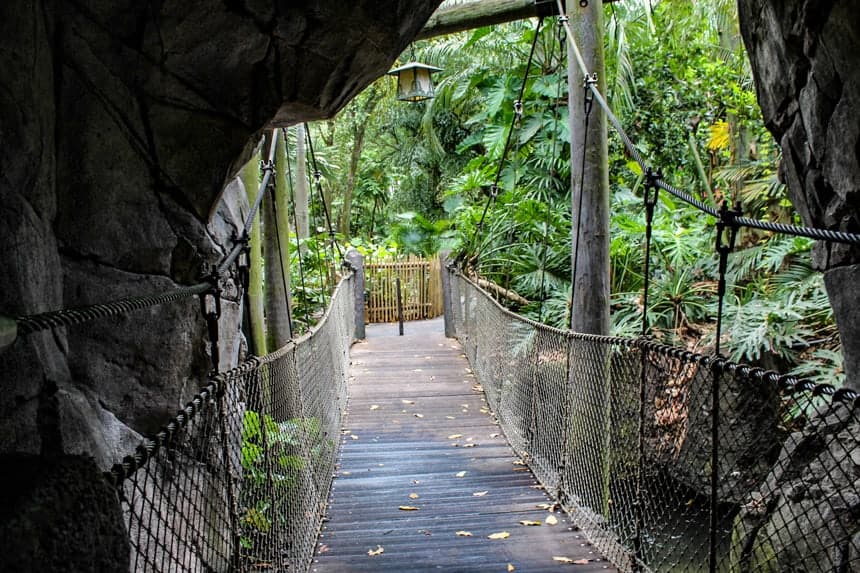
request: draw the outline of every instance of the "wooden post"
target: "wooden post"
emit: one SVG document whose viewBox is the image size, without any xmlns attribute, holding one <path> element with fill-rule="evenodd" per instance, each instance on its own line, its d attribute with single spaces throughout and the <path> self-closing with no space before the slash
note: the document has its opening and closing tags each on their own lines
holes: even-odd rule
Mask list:
<svg viewBox="0 0 860 573">
<path fill-rule="evenodd" d="M 443 303 L 444 331 L 447 338 L 455 338 L 455 330 L 453 312 L 453 305 L 451 287 L 451 277 L 448 268 L 450 251 L 443 251 L 439 254 L 440 260 L 440 272 L 442 287 Z"/>
<path fill-rule="evenodd" d="M 569 123 L 571 142 L 572 283 L 571 329 L 576 332 L 600 335 L 609 335 L 610 262 L 609 257 L 609 192 L 607 130 L 606 116 L 595 101 L 589 106 L 590 93 L 585 90 L 585 75 L 572 49 L 569 53 Z M 609 399 L 609 358 L 604 346 L 595 346 L 583 341 L 571 340 L 568 365 L 571 429 L 566 439 L 569 443 L 569 460 L 589 460 L 576 468 L 577 477 L 570 486 L 572 495 L 598 516 L 607 517 L 609 508 L 609 429 L 611 406 Z M 596 74 L 596 87 L 606 94 L 602 31 L 603 3 L 595 0 L 567 3 L 571 38 L 579 48 L 584 66 L 592 77 Z"/>
<path fill-rule="evenodd" d="M 572 281 L 575 286 L 573 293 L 571 329 L 576 332 L 603 335 L 609 335 L 609 288 L 610 284 L 609 239 L 609 192 L 607 130 L 606 116 L 595 102 L 590 112 L 586 114 L 584 75 L 572 53 L 569 59 L 569 122 L 571 142 L 572 256 L 575 261 Z M 596 73 L 601 93 L 606 93 L 602 35 L 602 2 L 590 1 L 585 8 L 578 2 L 568 2 L 568 14 L 573 37 L 580 49 L 584 62 L 590 73 Z"/>
<path fill-rule="evenodd" d="M 403 317 L 403 312 L 401 290 L 401 281 L 399 276 L 397 276 L 396 281 L 396 291 L 397 309 L 399 325 L 399 335 L 403 336 L 404 332 Z"/>
<path fill-rule="evenodd" d="M 354 272 L 354 286 L 355 324 L 353 338 L 356 340 L 362 340 L 366 337 L 365 322 L 365 275 L 364 258 L 356 249 L 350 249 L 346 254 L 346 259 L 351 266 Z"/>
</svg>

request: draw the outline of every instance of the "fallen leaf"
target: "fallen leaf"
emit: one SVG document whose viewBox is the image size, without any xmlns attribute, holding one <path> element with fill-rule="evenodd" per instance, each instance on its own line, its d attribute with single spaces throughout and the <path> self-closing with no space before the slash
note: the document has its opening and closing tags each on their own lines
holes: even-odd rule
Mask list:
<svg viewBox="0 0 860 573">
<path fill-rule="evenodd" d="M 513 462 L 514 465 L 523 466 L 527 465 L 522 460 L 518 459 Z"/>
<path fill-rule="evenodd" d="M 422 369 L 414 369 L 411 371 L 416 372 L 422 372 Z"/>
<path fill-rule="evenodd" d="M 416 511 L 420 509 L 420 508 L 414 506 L 402 505 L 400 507 L 399 505 L 399 510 L 406 511 Z"/>
<path fill-rule="evenodd" d="M 379 409 L 379 406 L 377 405 L 371 405 L 370 408 L 371 411 Z"/>
<path fill-rule="evenodd" d="M 467 472 L 465 471 L 461 471 L 454 475 L 457 476 L 455 477 L 461 478 L 466 476 Z"/>
<path fill-rule="evenodd" d="M 423 418 L 424 416 L 424 415 L 419 413 L 415 413 L 414 416 L 418 418 Z"/>
<path fill-rule="evenodd" d="M 555 525 L 558 523 L 558 519 L 553 515 L 548 515 L 545 520 L 545 522 L 549 525 Z"/>
<path fill-rule="evenodd" d="M 452 420 L 457 419 L 453 416 L 446 416 L 446 419 Z"/>
<path fill-rule="evenodd" d="M 317 552 L 318 554 L 322 554 L 328 552 L 330 548 L 327 544 L 320 544 L 320 545 Z"/>
<path fill-rule="evenodd" d="M 402 403 L 410 405 L 415 404 L 415 401 L 412 400 L 402 399 Z"/>
<path fill-rule="evenodd" d="M 526 526 L 539 526 L 543 524 L 539 521 L 520 520 L 522 521 L 519 521 L 520 524 Z"/>
<path fill-rule="evenodd" d="M 451 440 L 460 438 L 461 436 L 462 438 L 462 434 L 451 434 L 453 435 L 449 435 L 447 439 Z"/>
<path fill-rule="evenodd" d="M 477 445 L 474 443 L 468 443 L 463 445 L 464 448 L 469 448 L 474 447 Z"/>
<path fill-rule="evenodd" d="M 427 536 L 432 536 L 432 532 L 429 531 L 429 530 L 419 529 L 421 530 L 417 530 L 417 532 Z"/>
<path fill-rule="evenodd" d="M 467 531 L 457 531 L 456 534 L 458 536 L 466 537 L 470 537 L 474 535 L 471 532 Z"/>
<path fill-rule="evenodd" d="M 494 434 L 490 434 L 490 438 L 495 438 L 500 436 L 500 434 L 498 433 L 492 433 Z"/>
<path fill-rule="evenodd" d="M 410 493 L 408 497 L 411 499 L 418 499 L 420 496 L 416 493 Z"/>
<path fill-rule="evenodd" d="M 366 553 L 370 556 L 375 556 L 380 555 L 384 553 L 384 549 L 381 545 L 377 545 L 377 549 L 373 550 L 373 549 L 370 550 Z"/>
<path fill-rule="evenodd" d="M 479 392 L 482 392 L 483 390 L 482 386 L 479 384 L 475 384 L 477 385 L 472 386 L 472 390 Z"/>
<path fill-rule="evenodd" d="M 413 479 L 412 482 L 413 484 L 417 485 L 421 483 L 420 480 L 417 480 Z"/>
<path fill-rule="evenodd" d="M 486 491 L 474 492 L 472 495 L 475 497 L 482 497 L 486 495 L 487 495 L 488 491 L 484 490 Z"/>
<path fill-rule="evenodd" d="M 513 564 L 509 563 L 508 562 L 507 569 L 508 573 L 515 571 L 515 567 Z"/>
<path fill-rule="evenodd" d="M 577 559 L 575 560 L 567 557 L 561 556 L 554 556 L 553 559 L 555 561 L 567 564 L 588 564 L 590 561 L 587 559 Z"/>
<path fill-rule="evenodd" d="M 460 405 L 464 408 L 469 408 L 469 404 L 464 404 L 466 403 Z"/>
<path fill-rule="evenodd" d="M 543 503 L 541 503 L 536 505 L 537 508 L 546 510 L 550 511 L 554 511 L 555 508 L 555 504 Z"/>
<path fill-rule="evenodd" d="M 350 438 L 353 440 L 357 440 L 360 438 L 356 435 L 352 434 L 351 436 L 350 434 Z"/>
<path fill-rule="evenodd" d="M 490 414 L 490 410 L 486 408 L 482 408 L 479 411 L 481 412 L 479 413 Z"/>
<path fill-rule="evenodd" d="M 343 471 L 339 473 L 344 476 L 348 476 L 352 474 L 351 473 L 350 471 Z"/>
<path fill-rule="evenodd" d="M 488 539 L 498 540 L 499 539 L 505 539 L 509 537 L 510 537 L 510 533 L 506 531 L 501 531 L 503 532 L 499 532 L 488 535 Z"/>
</svg>

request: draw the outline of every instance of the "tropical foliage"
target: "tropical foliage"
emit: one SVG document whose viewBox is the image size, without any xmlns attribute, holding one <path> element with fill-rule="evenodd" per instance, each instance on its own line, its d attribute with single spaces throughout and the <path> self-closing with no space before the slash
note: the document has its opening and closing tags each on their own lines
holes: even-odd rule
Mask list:
<svg viewBox="0 0 860 573">
<path fill-rule="evenodd" d="M 396 102 L 391 78 L 382 78 L 333 120 L 311 127 L 328 169 L 324 177 L 338 221 L 342 239 L 364 249 L 427 254 L 443 248 L 455 250 L 461 262 L 532 302 L 515 310 L 552 325 L 565 326 L 569 319 L 571 248 L 567 54 L 559 25 L 548 18 L 538 33 L 532 20 L 419 42 L 414 46 L 417 58 L 445 69 L 438 77 L 437 97 L 422 104 Z M 711 205 L 739 202 L 745 215 L 784 222 L 797 221 L 778 178 L 779 151 L 760 117 L 748 64 L 738 30 L 735 4 L 729 0 L 686 2 L 630 0 L 605 5 L 607 99 L 640 152 L 671 183 Z M 668 342 L 706 351 L 715 343 L 717 261 L 713 219 L 661 192 L 655 215 L 648 310 L 642 308 L 644 241 L 643 174 L 614 133 L 610 133 L 612 327 L 617 334 L 639 334 L 644 313 L 650 333 Z M 799 372 L 831 383 L 839 374 L 839 342 L 820 274 L 812 270 L 808 240 L 747 231 L 740 233 L 736 251 L 730 258 L 723 347 L 733 358 L 781 369 L 797 367 Z M 534 60 L 523 87 L 529 51 L 537 33 Z M 522 87 L 523 114 L 516 119 L 513 103 Z"/>
</svg>

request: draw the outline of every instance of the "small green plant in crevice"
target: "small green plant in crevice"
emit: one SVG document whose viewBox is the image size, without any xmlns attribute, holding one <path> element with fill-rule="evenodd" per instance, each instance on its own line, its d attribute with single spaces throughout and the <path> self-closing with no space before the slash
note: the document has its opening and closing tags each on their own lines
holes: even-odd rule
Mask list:
<svg viewBox="0 0 860 573">
<path fill-rule="evenodd" d="M 285 529 L 289 526 L 291 508 L 284 502 L 288 499 L 295 500 L 300 490 L 302 471 L 314 467 L 333 452 L 334 442 L 322 435 L 317 418 L 294 418 L 284 421 L 278 421 L 268 414 L 264 415 L 252 410 L 247 410 L 244 415 L 242 435 L 241 456 L 243 483 L 240 495 L 242 529 L 241 544 L 244 549 L 252 551 L 258 540 L 270 534 L 277 528 Z"/>
</svg>

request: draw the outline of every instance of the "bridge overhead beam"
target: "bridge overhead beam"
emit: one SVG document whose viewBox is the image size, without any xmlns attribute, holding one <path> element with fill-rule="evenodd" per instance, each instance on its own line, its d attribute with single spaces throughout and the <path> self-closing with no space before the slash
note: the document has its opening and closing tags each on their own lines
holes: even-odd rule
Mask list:
<svg viewBox="0 0 860 573">
<path fill-rule="evenodd" d="M 423 39 L 446 35 L 487 26 L 496 25 L 517 20 L 546 15 L 542 10 L 551 10 L 550 14 L 556 13 L 554 0 L 476 0 L 442 7 L 434 12 L 418 35 L 416 39 Z M 603 0 L 604 4 L 613 2 L 617 0 Z"/>
</svg>

